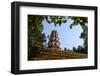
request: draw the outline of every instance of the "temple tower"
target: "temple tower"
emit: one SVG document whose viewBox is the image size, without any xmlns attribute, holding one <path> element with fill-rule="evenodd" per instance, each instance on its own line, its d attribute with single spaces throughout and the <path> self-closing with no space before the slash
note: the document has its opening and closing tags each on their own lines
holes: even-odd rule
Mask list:
<svg viewBox="0 0 100 76">
<path fill-rule="evenodd" d="M 51 33 L 48 44 L 48 48 L 55 48 L 60 49 L 60 44 L 57 31 L 55 30 L 54 29 Z"/>
</svg>

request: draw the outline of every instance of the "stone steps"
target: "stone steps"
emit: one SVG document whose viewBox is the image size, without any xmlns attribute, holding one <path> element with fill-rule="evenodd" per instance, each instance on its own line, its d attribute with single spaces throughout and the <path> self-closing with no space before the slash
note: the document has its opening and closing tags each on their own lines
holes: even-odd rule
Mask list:
<svg viewBox="0 0 100 76">
<path fill-rule="evenodd" d="M 74 52 L 67 52 L 61 51 L 57 51 L 57 49 L 55 50 L 51 50 L 53 49 L 49 50 L 51 49 L 44 49 L 46 50 L 41 50 L 40 54 L 36 57 L 32 58 L 32 60 L 47 60 L 60 59 L 76 59 L 87 58 L 87 54 L 78 53 Z"/>
</svg>

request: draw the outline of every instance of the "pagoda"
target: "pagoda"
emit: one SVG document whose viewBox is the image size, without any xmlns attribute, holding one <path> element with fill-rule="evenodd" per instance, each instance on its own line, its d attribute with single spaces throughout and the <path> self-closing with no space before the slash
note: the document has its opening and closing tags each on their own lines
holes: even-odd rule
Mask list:
<svg viewBox="0 0 100 76">
<path fill-rule="evenodd" d="M 48 44 L 48 48 L 53 48 L 60 49 L 60 44 L 58 36 L 58 32 L 56 30 L 52 30 L 49 40 Z"/>
</svg>

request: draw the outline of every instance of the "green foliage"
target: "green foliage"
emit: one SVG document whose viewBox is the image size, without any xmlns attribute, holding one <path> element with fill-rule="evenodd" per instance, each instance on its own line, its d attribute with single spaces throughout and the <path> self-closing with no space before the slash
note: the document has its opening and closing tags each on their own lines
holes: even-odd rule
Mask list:
<svg viewBox="0 0 100 76">
<path fill-rule="evenodd" d="M 80 39 L 81 37 L 84 41 L 84 44 L 85 45 L 81 46 L 78 47 L 77 52 L 86 53 L 87 55 L 88 51 L 87 50 L 88 46 L 87 48 L 88 44 L 88 25 L 87 27 L 88 22 L 88 18 L 86 17 L 76 17 L 72 16 L 74 17 L 71 16 L 67 18 L 71 18 L 74 22 L 70 25 L 70 29 L 71 28 L 79 24 L 80 24 L 83 30 L 82 34 L 81 32 Z M 74 47 L 74 51 L 76 51 L 75 49 Z M 80 49 L 81 47 L 81 51 Z"/>
<path fill-rule="evenodd" d="M 67 51 L 67 48 L 64 48 L 64 51 Z"/>
<path fill-rule="evenodd" d="M 78 17 L 71 16 L 67 17 L 70 18 L 74 21 L 70 26 L 71 29 L 72 27 L 77 25 L 80 24 L 83 30 L 86 26 L 87 28 L 88 18 L 89 17 Z"/>
<path fill-rule="evenodd" d="M 74 47 L 73 46 L 73 50 L 75 53 L 77 49 Z"/>
<path fill-rule="evenodd" d="M 44 17 L 47 22 L 50 23 L 54 23 L 56 27 L 58 24 L 59 26 L 63 23 L 66 23 L 67 21 L 66 17 L 62 16 L 46 16 Z"/>
<path fill-rule="evenodd" d="M 78 48 L 73 47 L 73 52 L 81 53 L 88 54 L 87 48 L 86 48 L 82 46 L 78 46 Z"/>
<path fill-rule="evenodd" d="M 43 18 L 42 16 L 30 15 L 28 15 L 28 45 L 29 51 L 32 47 L 36 47 L 43 48 L 44 47 L 43 43 L 45 40 L 45 35 L 43 32 L 42 34 L 43 28 L 42 22 Z"/>
</svg>

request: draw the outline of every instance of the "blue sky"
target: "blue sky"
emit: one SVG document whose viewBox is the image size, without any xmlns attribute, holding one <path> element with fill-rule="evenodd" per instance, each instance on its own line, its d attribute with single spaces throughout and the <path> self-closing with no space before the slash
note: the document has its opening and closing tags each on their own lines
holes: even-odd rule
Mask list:
<svg viewBox="0 0 100 76">
<path fill-rule="evenodd" d="M 79 37 L 82 31 L 83 31 L 80 25 L 74 26 L 71 30 L 69 26 L 73 21 L 70 19 L 66 22 L 68 23 L 64 23 L 60 26 L 54 26 L 54 23 L 50 23 L 50 24 L 45 21 L 45 20 L 41 23 L 43 23 L 44 30 L 43 28 L 43 34 L 44 32 L 46 36 L 50 35 L 52 30 L 57 30 L 60 43 L 62 44 L 60 46 L 63 50 L 64 48 L 71 49 L 72 51 L 73 47 L 77 47 L 76 48 L 80 45 L 83 45 L 84 42 L 82 38 L 81 40 Z M 47 38 L 47 42 L 48 44 L 48 40 Z"/>
</svg>

